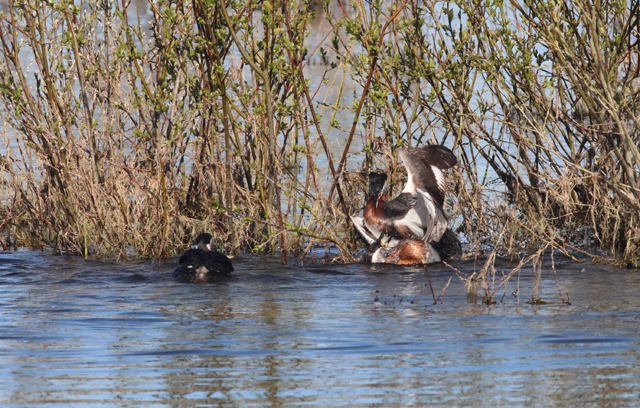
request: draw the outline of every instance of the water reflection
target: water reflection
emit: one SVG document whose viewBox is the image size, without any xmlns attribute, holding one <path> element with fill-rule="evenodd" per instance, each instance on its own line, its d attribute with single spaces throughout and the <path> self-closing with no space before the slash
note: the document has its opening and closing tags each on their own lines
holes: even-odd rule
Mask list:
<svg viewBox="0 0 640 408">
<path fill-rule="evenodd" d="M 121 264 L 56 257 L 30 251 L 0 254 L 0 403 L 20 405 L 48 404 L 70 406 L 133 403 L 168 405 L 274 406 L 287 404 L 329 406 L 482 405 L 490 399 L 494 405 L 636 405 L 639 401 L 638 273 L 631 271 L 556 262 L 560 286 L 571 295 L 571 306 L 561 304 L 551 270 L 544 273 L 539 293 L 553 304 L 533 307 L 507 293 L 504 302 L 490 307 L 467 301 L 463 285 L 454 275 L 442 304 L 434 305 L 424 269 L 385 266 L 341 265 L 282 266 L 278 260 L 244 255 L 236 259 L 236 274 L 230 281 L 207 285 L 179 284 L 169 280 L 174 265 L 170 260 L 155 267 L 151 262 Z M 436 295 L 446 284 L 452 272 L 441 264 L 428 270 Z M 531 288 L 531 270 L 524 270 L 520 278 L 521 294 Z M 456 268 L 470 272 L 474 263 L 458 262 Z"/>
</svg>

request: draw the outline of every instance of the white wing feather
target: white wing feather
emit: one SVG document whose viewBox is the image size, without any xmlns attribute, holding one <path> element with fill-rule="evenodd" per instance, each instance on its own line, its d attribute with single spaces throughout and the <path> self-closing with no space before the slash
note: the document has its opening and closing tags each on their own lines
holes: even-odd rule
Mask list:
<svg viewBox="0 0 640 408">
<path fill-rule="evenodd" d="M 380 235 L 380 231 L 377 231 L 377 233 L 370 231 L 368 227 L 366 226 L 362 217 L 355 216 L 351 216 L 352 223 L 361 237 L 370 245 L 377 241 Z"/>
<path fill-rule="evenodd" d="M 441 192 L 445 192 L 445 180 L 444 175 L 440 169 L 438 167 L 431 165 L 431 169 L 434 174 L 436 181 Z"/>
</svg>

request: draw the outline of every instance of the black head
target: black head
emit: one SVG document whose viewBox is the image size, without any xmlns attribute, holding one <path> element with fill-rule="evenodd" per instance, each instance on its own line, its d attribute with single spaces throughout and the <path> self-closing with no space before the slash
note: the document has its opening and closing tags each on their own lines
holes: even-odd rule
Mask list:
<svg viewBox="0 0 640 408">
<path fill-rule="evenodd" d="M 386 194 L 386 187 L 387 174 L 380 170 L 369 173 L 369 195 L 375 197 L 377 201 L 382 195 Z"/>
<path fill-rule="evenodd" d="M 193 244 L 194 248 L 202 249 L 202 250 L 206 251 L 210 251 L 211 249 L 212 235 L 208 233 L 202 233 L 197 236 L 197 237 Z"/>
</svg>

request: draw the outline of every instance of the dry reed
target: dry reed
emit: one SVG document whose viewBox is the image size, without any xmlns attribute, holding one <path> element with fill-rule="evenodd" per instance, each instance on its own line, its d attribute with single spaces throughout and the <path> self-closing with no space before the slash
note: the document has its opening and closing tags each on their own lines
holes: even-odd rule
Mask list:
<svg viewBox="0 0 640 408">
<path fill-rule="evenodd" d="M 326 1 L 316 11 L 310 3 L 292 0 L 238 1 L 207 0 L 138 2 L 149 10 L 138 16 L 129 1 L 13 1 L 0 21 L 0 84 L 6 148 L 0 177 L 3 241 L 18 245 L 47 246 L 59 252 L 127 258 L 168 256 L 180 250 L 199 231 L 212 231 L 218 245 L 228 251 L 261 250 L 306 255 L 315 246 L 328 244 L 339 249 L 340 259 L 351 262 L 358 244 L 345 216 L 361 209 L 368 171 L 373 167 L 387 170 L 396 189 L 404 176 L 397 150 L 429 142 L 451 146 L 461 162 L 450 174 L 449 210 L 454 228 L 466 236 L 469 253 L 486 258 L 479 283 L 496 274 L 492 265 L 497 255 L 538 262 L 545 247 L 570 255 L 581 251 L 619 264 L 637 265 L 640 241 L 640 164 L 638 123 L 639 71 L 638 1 L 482 2 L 408 0 L 395 3 Z M 327 42 L 312 48 L 304 41 L 312 23 L 327 18 Z M 308 62 L 320 60 L 325 68 L 320 83 L 310 86 Z M 344 129 L 336 118 L 338 111 L 355 117 Z M 490 299 L 502 284 L 483 288 Z M 336 139 L 345 141 L 336 155 Z"/>
</svg>

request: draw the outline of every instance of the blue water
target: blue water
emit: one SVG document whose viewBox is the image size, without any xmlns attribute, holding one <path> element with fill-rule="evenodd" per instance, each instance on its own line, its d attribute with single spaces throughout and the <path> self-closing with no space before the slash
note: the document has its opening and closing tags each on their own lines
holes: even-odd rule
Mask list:
<svg viewBox="0 0 640 408">
<path fill-rule="evenodd" d="M 429 267 L 429 275 L 436 297 L 453 276 L 442 302 L 434 305 L 426 274 L 423 268 L 358 265 L 284 264 L 277 258 L 242 255 L 234 260 L 236 271 L 230 280 L 216 284 L 181 284 L 169 279 L 177 261 L 114 263 L 54 256 L 28 250 L 0 253 L 0 406 L 116 407 L 127 406 L 332 406 L 365 407 L 452 406 L 640 406 L 640 275 L 635 271 L 556 260 L 559 288 L 569 293 L 570 305 L 562 304 L 550 265 L 544 265 L 539 296 L 553 303 L 536 306 L 528 304 L 533 286 L 531 269 L 524 269 L 519 278 L 519 297 L 512 296 L 519 276 L 514 276 L 501 303 L 490 306 L 468 299 L 463 284 L 454 271 L 441 263 Z M 480 268 L 471 261 L 453 263 L 464 275 Z M 499 260 L 498 272 L 515 266 Z"/>
</svg>

